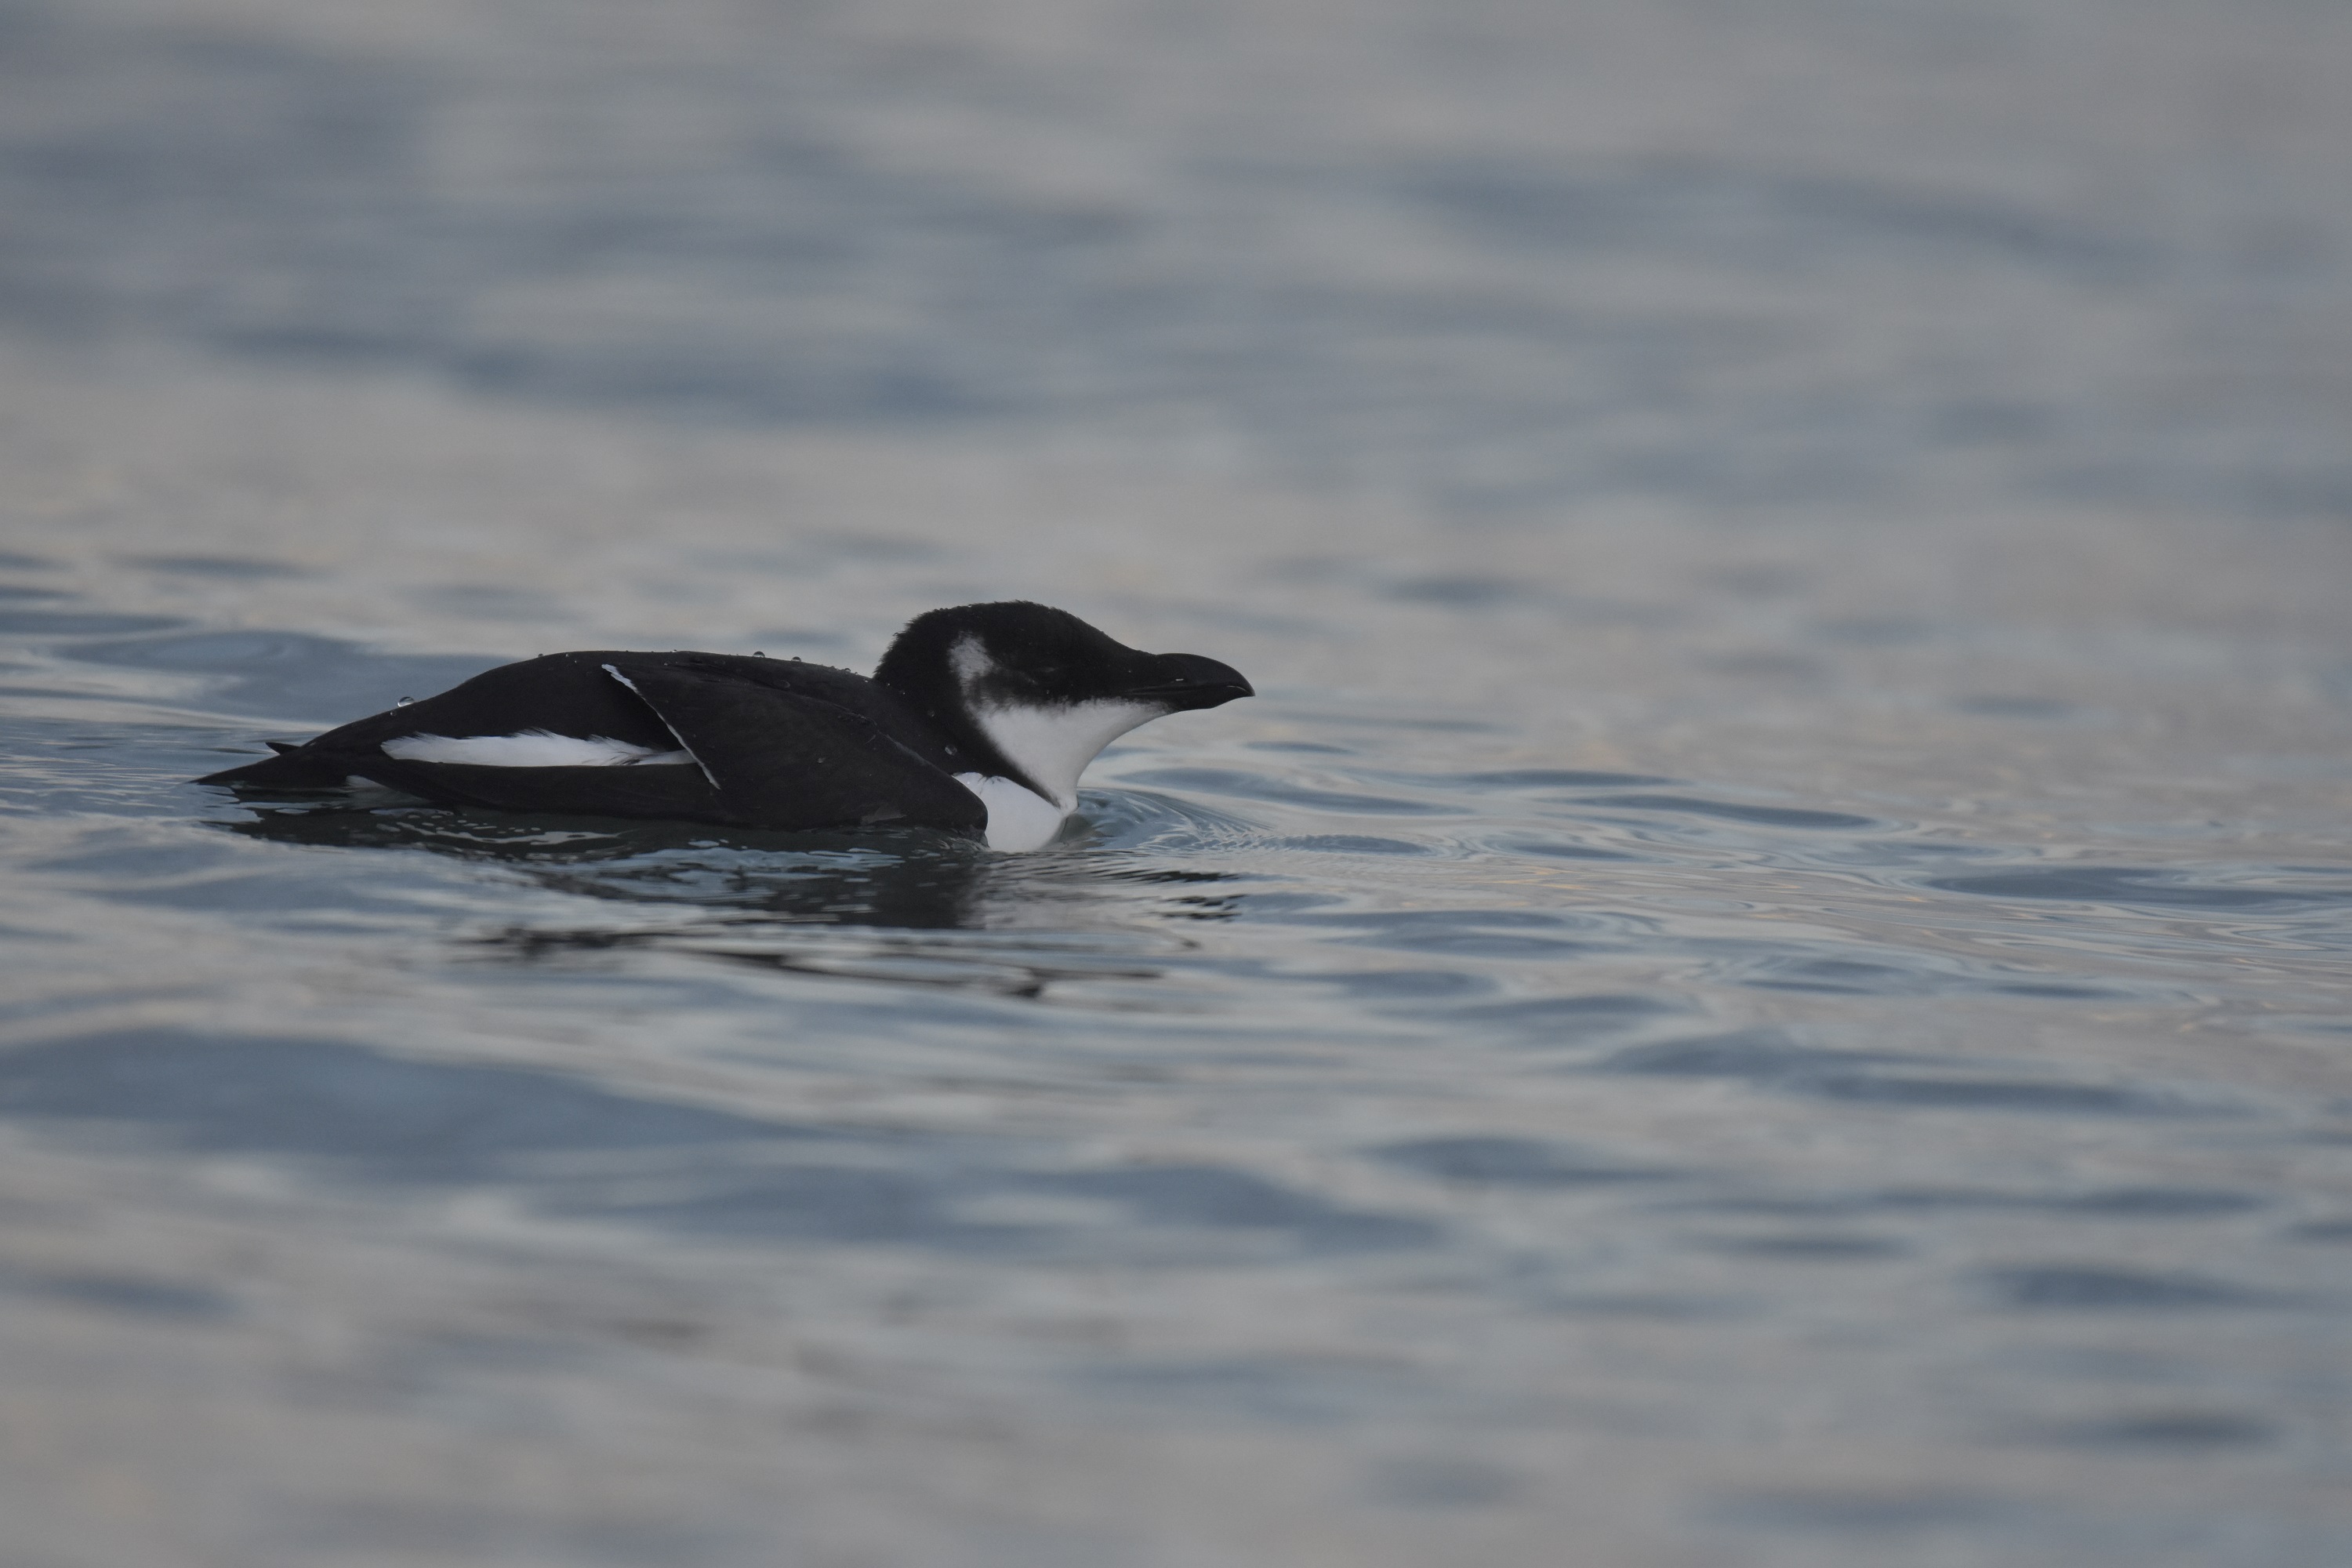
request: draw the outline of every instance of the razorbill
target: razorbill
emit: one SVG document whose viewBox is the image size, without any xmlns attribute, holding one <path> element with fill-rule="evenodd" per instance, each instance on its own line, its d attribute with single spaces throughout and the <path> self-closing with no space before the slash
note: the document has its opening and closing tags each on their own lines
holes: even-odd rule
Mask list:
<svg viewBox="0 0 2352 1568">
<path fill-rule="evenodd" d="M 1004 602 L 938 609 L 916 617 L 896 637 L 871 678 L 795 659 L 683 652 L 561 652 L 492 669 L 441 694 L 351 722 L 300 745 L 271 741 L 278 756 L 205 776 L 197 783 L 302 792 L 366 781 L 441 804 L 783 828 L 912 824 L 982 836 L 992 849 L 1029 850 L 1048 843 L 1076 805 L 1078 776 L 1108 742 L 1154 718 L 1254 695 L 1250 682 L 1229 666 L 1197 655 L 1150 655 L 1125 647 L 1069 613 L 1032 603 Z"/>
</svg>

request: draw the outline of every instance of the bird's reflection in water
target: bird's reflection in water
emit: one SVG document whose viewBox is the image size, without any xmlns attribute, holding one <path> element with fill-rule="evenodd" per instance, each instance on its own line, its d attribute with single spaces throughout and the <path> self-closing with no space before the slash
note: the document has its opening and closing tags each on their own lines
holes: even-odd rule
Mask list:
<svg viewBox="0 0 2352 1568">
<path fill-rule="evenodd" d="M 1164 970 L 1151 960 L 1191 946 L 1162 921 L 1223 918 L 1229 904 L 1189 887 L 1214 873 L 1155 871 L 1091 849 L 1082 836 L 1055 849 L 1017 857 L 994 854 L 972 841 L 923 829 L 785 833 L 602 818 L 499 815 L 424 805 L 257 806 L 252 819 L 222 825 L 236 834 L 284 843 L 356 848 L 415 849 L 510 867 L 546 889 L 633 907 L 611 918 L 512 925 L 466 940 L 474 953 L 520 962 L 633 950 L 679 952 L 778 972 L 969 989 L 1034 999 L 1070 984 L 1156 981 Z M 1185 892 L 1153 898 L 1157 883 L 1181 880 Z"/>
</svg>

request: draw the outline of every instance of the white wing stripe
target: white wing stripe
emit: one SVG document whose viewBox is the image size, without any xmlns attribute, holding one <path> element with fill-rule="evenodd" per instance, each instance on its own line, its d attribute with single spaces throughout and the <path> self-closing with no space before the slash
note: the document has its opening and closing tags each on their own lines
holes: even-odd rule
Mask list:
<svg viewBox="0 0 2352 1568">
<path fill-rule="evenodd" d="M 510 767 L 610 766 L 683 763 L 692 759 L 685 751 L 664 752 L 608 737 L 574 738 L 539 729 L 507 735 L 454 737 L 427 733 L 413 734 L 383 742 L 381 751 L 397 760 Z"/>
</svg>

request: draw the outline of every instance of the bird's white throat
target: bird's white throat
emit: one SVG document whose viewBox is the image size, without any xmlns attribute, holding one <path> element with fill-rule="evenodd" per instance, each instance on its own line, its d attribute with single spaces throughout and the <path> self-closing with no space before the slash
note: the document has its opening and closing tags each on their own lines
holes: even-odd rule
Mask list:
<svg viewBox="0 0 2352 1568">
<path fill-rule="evenodd" d="M 1078 779 L 1085 769 L 1112 740 L 1169 711 L 1163 703 L 1108 700 L 1066 705 L 976 708 L 971 714 L 976 724 L 1001 754 L 1034 781 L 1065 814 L 1076 807 Z"/>
<path fill-rule="evenodd" d="M 977 637 L 960 638 L 950 650 L 950 665 L 972 721 L 1000 753 L 1034 783 L 1065 815 L 1076 807 L 1077 778 L 1110 741 L 1171 710 L 1165 704 L 1120 698 L 1066 703 L 1007 701 L 989 692 L 990 679 L 1001 667 Z"/>
<path fill-rule="evenodd" d="M 955 776 L 988 807 L 987 840 L 992 849 L 1029 851 L 1050 842 L 1077 803 L 1077 781 L 1084 770 L 1110 741 L 1169 710 L 1161 704 L 1108 700 L 1060 706 L 975 708 L 972 720 L 1003 757 L 1050 793 L 1045 797 L 1010 779 L 967 772 Z"/>
<path fill-rule="evenodd" d="M 950 661 L 972 721 L 1000 754 L 1044 792 L 1043 795 L 1009 779 L 972 773 L 955 775 L 988 805 L 988 844 L 997 849 L 1034 849 L 1050 841 L 1077 803 L 1077 781 L 1085 769 L 1112 740 L 1171 710 L 1162 703 L 1118 699 L 1066 703 L 1028 703 L 992 700 L 990 679 L 1000 668 L 978 637 L 965 636 L 950 649 Z"/>
</svg>

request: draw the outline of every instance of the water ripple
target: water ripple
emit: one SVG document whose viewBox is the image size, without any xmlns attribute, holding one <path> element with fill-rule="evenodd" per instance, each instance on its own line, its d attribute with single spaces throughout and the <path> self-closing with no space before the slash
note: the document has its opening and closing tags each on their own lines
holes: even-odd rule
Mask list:
<svg viewBox="0 0 2352 1568">
<path fill-rule="evenodd" d="M 1701 816 L 1762 826 L 1820 831 L 1841 830 L 1882 830 L 1889 825 L 1850 814 L 1756 805 L 1696 797 L 1645 794 L 1585 796 L 1582 805 Z"/>
<path fill-rule="evenodd" d="M 2262 1289 L 2196 1274 L 2071 1264 L 2016 1266 L 1985 1270 L 1979 1278 L 1996 1302 L 2014 1310 L 2072 1312 L 2141 1312 L 2274 1310 L 2306 1304 L 2292 1294 Z"/>
<path fill-rule="evenodd" d="M 432 695 L 500 662 L 486 656 L 386 654 L 333 637 L 295 632 L 256 630 L 188 632 L 172 637 L 84 644 L 70 650 L 74 659 L 89 663 L 206 678 L 211 703 L 219 710 L 296 722 L 335 722 L 390 707 L 402 698 Z M 121 631 L 150 629 L 125 626 Z"/>
<path fill-rule="evenodd" d="M 2273 909 L 2303 905 L 2352 909 L 2352 889 L 2200 883 L 2176 873 L 2150 868 L 2058 866 L 1933 879 L 1924 885 L 1937 890 L 1990 898 L 2103 905 L 2168 907 L 2217 910 Z"/>
<path fill-rule="evenodd" d="M 1427 802 L 1317 788 L 1270 776 L 1231 770 L 1193 767 L 1148 769 L 1126 775 L 1130 781 L 1337 813 L 1357 815 L 1458 816 L 1460 808 Z"/>
<path fill-rule="evenodd" d="M 299 1158 L 379 1183 L 509 1186 L 551 1215 L 777 1242 L 799 1240 L 1033 1254 L 1063 1250 L 1092 1236 L 1087 1250 L 1167 1260 L 1429 1247 L 1440 1234 L 1429 1222 L 1342 1205 L 1247 1171 L 1195 1163 L 1087 1168 L 1034 1165 L 1040 1151 L 1003 1136 L 782 1121 L 639 1097 L 540 1070 L 413 1059 L 331 1040 L 220 1037 L 169 1029 L 71 1037 L 0 1053 L 0 1117 L 37 1123 L 129 1124 L 172 1146 L 194 1151 Z"/>
<path fill-rule="evenodd" d="M 1486 1135 L 1469 1135 L 1407 1141 L 1368 1151 L 1374 1159 L 1447 1181 L 1519 1187 L 1550 1188 L 1676 1180 L 1690 1173 L 1595 1159 L 1563 1146 L 1535 1140 Z"/>
</svg>

